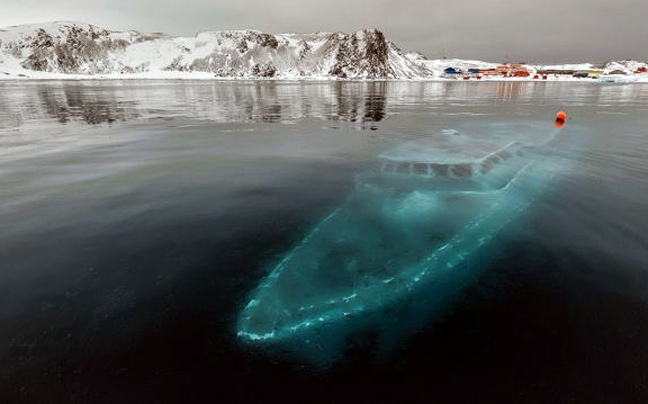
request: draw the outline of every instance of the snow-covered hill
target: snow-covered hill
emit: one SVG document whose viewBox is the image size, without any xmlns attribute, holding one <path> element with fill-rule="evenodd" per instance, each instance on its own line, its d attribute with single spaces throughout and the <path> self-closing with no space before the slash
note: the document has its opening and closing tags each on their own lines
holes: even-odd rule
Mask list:
<svg viewBox="0 0 648 404">
<path fill-rule="evenodd" d="M 419 54 L 408 54 L 411 58 L 418 57 L 415 62 L 422 65 L 431 70 L 440 74 L 447 68 L 452 68 L 463 71 L 474 68 L 479 69 L 491 69 L 495 68 L 500 64 L 474 60 L 450 59 L 445 59 L 429 60 L 423 57 Z"/>
<path fill-rule="evenodd" d="M 329 78 L 352 79 L 421 79 L 434 77 L 434 72 L 422 64 L 413 61 L 378 30 L 363 30 L 350 34 L 338 33 L 282 34 L 273 35 L 251 30 L 210 32 L 202 32 L 193 37 L 171 37 L 161 33 L 147 34 L 134 31 L 122 32 L 111 31 L 84 23 L 72 22 L 56 22 L 43 24 L 10 27 L 0 30 L 0 76 L 49 77 L 53 75 L 111 75 L 157 77 L 174 77 L 183 72 L 199 76 L 233 78 L 270 78 L 289 79 L 306 78 L 325 79 Z"/>
<path fill-rule="evenodd" d="M 420 53 L 405 53 L 376 29 L 347 33 L 269 34 L 253 30 L 202 32 L 193 37 L 174 37 L 161 33 L 117 32 L 78 22 L 54 22 L 50 23 L 8 27 L 0 30 L 0 79 L 29 78 L 80 78 L 95 77 L 118 78 L 194 78 L 293 79 L 428 79 L 443 78 L 445 69 L 451 67 L 462 72 L 472 68 L 483 69 L 495 69 L 499 64 L 480 61 L 455 59 L 429 60 Z M 600 70 L 607 73 L 620 71 L 630 76 L 639 69 L 648 67 L 647 63 L 624 61 L 597 65 L 589 63 L 545 66 L 527 65 L 528 71 L 547 70 Z M 634 77 L 648 82 L 648 75 L 644 74 Z M 570 75 L 549 79 L 573 79 Z M 506 78 L 489 76 L 484 78 L 501 80 Z"/>
</svg>

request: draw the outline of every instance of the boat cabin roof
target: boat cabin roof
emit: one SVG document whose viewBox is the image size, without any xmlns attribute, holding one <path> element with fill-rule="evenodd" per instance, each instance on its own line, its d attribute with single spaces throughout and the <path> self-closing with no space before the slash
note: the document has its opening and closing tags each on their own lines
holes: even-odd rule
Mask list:
<svg viewBox="0 0 648 404">
<path fill-rule="evenodd" d="M 528 146 L 538 145 L 549 140 L 551 133 L 546 126 L 508 124 L 510 125 L 492 124 L 484 128 L 469 127 L 461 131 L 450 129 L 443 130 L 439 135 L 430 135 L 420 139 L 402 144 L 379 155 L 380 159 L 396 163 L 417 163 L 443 165 L 472 164 L 479 163 L 491 156 L 516 144 Z"/>
</svg>

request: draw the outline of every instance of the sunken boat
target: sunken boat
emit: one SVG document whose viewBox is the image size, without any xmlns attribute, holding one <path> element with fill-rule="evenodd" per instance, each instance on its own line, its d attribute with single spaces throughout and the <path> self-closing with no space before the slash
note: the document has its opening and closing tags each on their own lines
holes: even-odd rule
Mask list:
<svg viewBox="0 0 648 404">
<path fill-rule="evenodd" d="M 355 191 L 293 247 L 253 292 L 238 318 L 237 333 L 242 340 L 259 344 L 287 342 L 311 347 L 321 355 L 331 356 L 331 346 L 338 350 L 348 334 L 372 321 L 393 331 L 407 328 L 406 322 L 414 317 L 420 324 L 431 311 L 440 310 L 461 290 L 476 279 L 486 266 L 480 257 L 486 255 L 494 237 L 504 228 L 518 218 L 564 168 L 564 159 L 555 158 L 561 131 L 546 123 L 518 122 L 467 125 L 400 145 L 381 154 L 374 169 L 355 176 Z M 404 304 L 410 307 L 410 315 L 394 309 Z"/>
</svg>

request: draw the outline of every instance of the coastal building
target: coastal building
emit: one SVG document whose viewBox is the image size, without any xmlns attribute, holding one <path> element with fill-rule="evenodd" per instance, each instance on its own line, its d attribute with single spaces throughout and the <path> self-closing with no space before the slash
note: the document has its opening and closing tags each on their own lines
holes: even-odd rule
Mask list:
<svg viewBox="0 0 648 404">
<path fill-rule="evenodd" d="M 511 64 L 504 64 L 496 67 L 497 75 L 505 77 L 531 77 L 531 72 L 524 64 L 518 63 L 513 63 Z"/>
<path fill-rule="evenodd" d="M 542 69 L 537 71 L 537 73 L 541 75 L 554 75 L 561 76 L 565 75 L 572 76 L 577 72 L 574 70 L 570 70 L 564 69 L 566 70 L 556 69 Z"/>
<path fill-rule="evenodd" d="M 496 69 L 497 75 L 507 77 L 510 75 L 511 68 L 510 67 L 508 64 L 504 64 L 496 67 Z"/>
<path fill-rule="evenodd" d="M 464 79 L 469 79 L 474 78 L 479 79 L 481 78 L 480 73 L 480 69 L 476 68 L 469 68 L 464 74 Z"/>
<path fill-rule="evenodd" d="M 461 71 L 452 67 L 447 67 L 449 68 L 444 69 L 444 74 L 443 74 L 445 78 L 457 78 L 461 73 Z"/>
<path fill-rule="evenodd" d="M 498 76 L 499 74 L 498 70 L 494 68 L 490 68 L 486 69 L 479 69 L 479 75 L 481 75 L 483 77 L 489 77 Z"/>
</svg>

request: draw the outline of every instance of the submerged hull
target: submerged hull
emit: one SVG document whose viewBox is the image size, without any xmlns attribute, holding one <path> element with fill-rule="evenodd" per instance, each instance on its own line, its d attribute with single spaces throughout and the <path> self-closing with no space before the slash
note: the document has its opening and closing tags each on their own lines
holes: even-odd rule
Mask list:
<svg viewBox="0 0 648 404">
<path fill-rule="evenodd" d="M 425 170 L 415 168 L 424 163 L 417 159 L 407 170 L 384 169 L 359 175 L 356 181 L 356 190 L 345 203 L 323 220 L 295 247 L 291 250 L 255 291 L 240 315 L 237 333 L 242 340 L 258 343 L 288 343 L 296 350 L 315 352 L 320 361 L 333 360 L 344 347 L 344 340 L 357 330 L 369 326 L 392 329 L 390 339 L 394 338 L 393 328 L 403 331 L 425 321 L 432 312 L 439 312 L 468 284 L 474 281 L 485 266 L 480 263 L 494 237 L 511 222 L 516 220 L 552 181 L 553 176 L 562 170 L 564 161 L 553 158 L 550 145 L 556 133 L 550 130 L 535 144 L 508 141 L 504 148 L 476 157 L 470 170 L 474 177 L 463 175 L 466 163 L 454 163 L 444 178 L 429 167 Z M 499 162 L 507 160 L 506 164 L 488 164 L 495 152 L 500 154 Z"/>
</svg>

